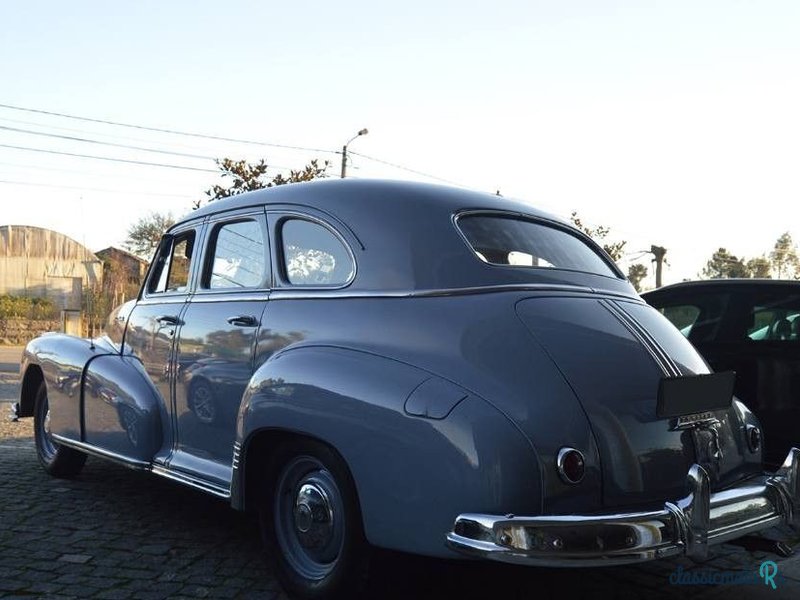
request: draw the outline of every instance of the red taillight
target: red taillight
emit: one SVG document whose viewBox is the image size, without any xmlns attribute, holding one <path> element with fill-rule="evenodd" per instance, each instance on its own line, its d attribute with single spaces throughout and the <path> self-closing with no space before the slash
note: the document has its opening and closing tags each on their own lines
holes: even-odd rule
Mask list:
<svg viewBox="0 0 800 600">
<path fill-rule="evenodd" d="M 584 458 L 581 452 L 573 448 L 564 447 L 559 451 L 557 459 L 557 469 L 561 478 L 567 483 L 572 484 L 577 484 L 583 479 L 585 472 L 585 463 Z"/>
</svg>

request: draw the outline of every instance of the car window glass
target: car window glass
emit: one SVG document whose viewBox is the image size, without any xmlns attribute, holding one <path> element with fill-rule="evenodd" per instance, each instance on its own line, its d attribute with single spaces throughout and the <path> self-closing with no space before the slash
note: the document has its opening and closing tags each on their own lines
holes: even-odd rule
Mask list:
<svg viewBox="0 0 800 600">
<path fill-rule="evenodd" d="M 671 322 L 684 336 L 688 338 L 693 327 L 701 311 L 699 307 L 692 305 L 673 305 L 660 308 L 659 312 Z"/>
<path fill-rule="evenodd" d="M 752 307 L 748 321 L 747 337 L 751 340 L 758 341 L 800 342 L 800 297 L 790 297 L 786 298 L 777 298 L 769 301 L 762 298 L 760 303 Z"/>
<path fill-rule="evenodd" d="M 577 236 L 559 228 L 515 217 L 475 215 L 458 218 L 458 226 L 479 259 L 490 264 L 526 268 L 550 268 L 574 270 L 614 277 L 618 277 L 607 261 L 594 249 Z"/>
<path fill-rule="evenodd" d="M 203 286 L 212 289 L 260 287 L 264 285 L 267 273 L 267 256 L 265 246 L 264 233 L 260 224 L 254 220 L 247 220 L 222 225 L 215 229 L 210 245 L 212 253 L 208 267 L 209 271 Z"/>
<path fill-rule="evenodd" d="M 182 292 L 188 289 L 191 260 L 194 246 L 195 233 L 193 230 L 170 237 L 162 244 L 157 257 L 157 263 L 151 276 L 147 293 Z"/>
<path fill-rule="evenodd" d="M 287 219 L 282 223 L 281 234 L 285 274 L 291 285 L 342 285 L 349 281 L 354 272 L 354 265 L 350 255 L 341 240 L 328 229 L 316 223 L 301 219 Z"/>
<path fill-rule="evenodd" d="M 709 372 L 708 366 L 697 351 L 658 311 L 647 305 L 628 302 L 617 303 L 628 313 L 633 316 L 668 354 L 678 365 L 684 373 L 702 374 Z"/>
</svg>

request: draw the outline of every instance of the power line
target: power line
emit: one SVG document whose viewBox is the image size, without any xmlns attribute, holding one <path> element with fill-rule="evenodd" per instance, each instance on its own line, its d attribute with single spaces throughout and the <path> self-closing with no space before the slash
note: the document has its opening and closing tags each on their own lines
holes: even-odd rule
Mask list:
<svg viewBox="0 0 800 600">
<path fill-rule="evenodd" d="M 159 167 L 195 171 L 219 174 L 218 170 L 209 169 L 180 165 L 168 164 L 134 160 L 82 154 L 28 147 L 4 144 L 0 144 L 0 147 L 21 150 L 37 152 L 67 156 L 100 160 L 147 166 L 154 166 Z"/>
<path fill-rule="evenodd" d="M 355 155 L 366 159 L 412 173 L 432 179 L 447 183 L 461 187 L 465 187 L 464 186 L 456 182 L 410 168 L 394 163 L 349 150 L 349 154 Z"/>
<path fill-rule="evenodd" d="M 42 110 L 4 104 L 0 104 L 0 108 L 14 110 L 91 122 L 155 132 L 199 138 L 253 145 L 264 146 L 304 151 L 337 154 L 335 151 L 317 148 L 312 148 L 265 142 L 261 141 L 232 138 L 207 134 L 160 128 L 93 118 Z"/>
<path fill-rule="evenodd" d="M 79 186 L 70 186 L 32 182 L 9 180 L 4 180 L 0 179 L 0 184 L 18 185 L 78 190 L 81 191 L 93 191 L 107 193 L 115 193 L 128 194 L 140 196 L 150 196 L 165 197 L 184 198 L 191 199 L 196 196 L 181 194 L 175 194 L 151 192 L 143 192 L 127 190 L 119 190 L 100 188 L 95 188 Z"/>
<path fill-rule="evenodd" d="M 65 131 L 70 132 L 90 135 L 119 140 L 150 143 L 154 140 L 140 137 L 134 137 L 79 128 L 59 126 L 40 122 L 18 119 L 13 119 L 5 117 L 0 117 L 0 121 L 7 123 L 13 123 L 19 125 L 28 125 L 45 128 L 49 130 Z M 197 150 L 197 146 L 188 145 L 183 143 L 168 142 L 169 146 L 192 150 Z"/>
<path fill-rule="evenodd" d="M 139 175 L 99 172 L 95 170 L 90 171 L 28 164 L 24 164 L 0 161 L 0 166 L 13 167 L 25 170 L 71 173 L 83 176 L 120 179 L 119 178 L 141 180 L 141 176 Z M 175 184 L 174 180 L 158 178 L 148 177 L 148 182 L 153 182 L 169 184 Z"/>
<path fill-rule="evenodd" d="M 25 129 L 0 125 L 0 130 L 10 131 L 14 132 L 48 137 L 94 144 L 102 145 L 148 152 L 164 154 L 196 159 L 209 160 L 214 160 L 214 157 L 152 148 L 123 144 L 73 136 L 29 130 Z"/>
</svg>

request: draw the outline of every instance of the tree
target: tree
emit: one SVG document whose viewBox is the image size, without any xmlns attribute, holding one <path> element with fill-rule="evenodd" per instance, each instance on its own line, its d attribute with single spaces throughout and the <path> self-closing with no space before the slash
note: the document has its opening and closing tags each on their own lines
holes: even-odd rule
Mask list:
<svg viewBox="0 0 800 600">
<path fill-rule="evenodd" d="M 771 273 L 772 267 L 770 261 L 765 257 L 757 257 L 747 261 L 746 266 L 750 277 L 757 278 L 771 278 Z"/>
<path fill-rule="evenodd" d="M 715 251 L 702 272 L 703 277 L 711 279 L 734 278 L 743 278 L 750 277 L 750 272 L 743 258 L 738 258 L 722 247 Z"/>
<path fill-rule="evenodd" d="M 603 248 L 615 262 L 620 260 L 623 255 L 623 249 L 627 242 L 626 241 L 610 242 L 606 242 L 606 238 L 610 232 L 610 228 L 605 226 L 590 227 L 584 224 L 578 216 L 576 210 L 571 213 L 571 220 L 575 227 L 581 230 L 603 247 Z"/>
<path fill-rule="evenodd" d="M 154 212 L 146 216 L 141 218 L 133 225 L 128 229 L 128 236 L 123 245 L 129 251 L 147 260 L 151 259 L 158 244 L 164 232 L 176 222 L 170 213 L 165 214 Z"/>
<path fill-rule="evenodd" d="M 789 233 L 787 231 L 777 239 L 773 251 L 769 254 L 773 272 L 777 275 L 777 279 L 785 279 L 800 278 L 800 256 L 798 258 L 797 247 Z"/>
<path fill-rule="evenodd" d="M 628 271 L 628 278 L 637 292 L 641 292 L 641 282 L 648 274 L 648 270 L 646 266 L 640 263 L 634 263 L 629 266 Z"/>
<path fill-rule="evenodd" d="M 254 190 L 292 183 L 303 182 L 326 177 L 330 162 L 325 160 L 321 167 L 317 159 L 312 159 L 302 170 L 291 170 L 288 176 L 279 173 L 270 179 L 264 179 L 269 167 L 263 158 L 258 163 L 249 163 L 244 160 L 235 161 L 229 158 L 223 158 L 215 161 L 221 172 L 221 176 L 231 182 L 227 187 L 217 184 L 205 192 L 209 202 L 223 198 Z M 200 207 L 202 201 L 198 200 L 194 206 L 195 210 Z"/>
</svg>

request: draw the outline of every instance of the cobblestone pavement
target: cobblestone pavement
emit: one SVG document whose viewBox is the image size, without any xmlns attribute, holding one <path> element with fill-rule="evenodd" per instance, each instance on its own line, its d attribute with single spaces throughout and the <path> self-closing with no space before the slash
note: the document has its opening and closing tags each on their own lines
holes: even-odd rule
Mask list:
<svg viewBox="0 0 800 600">
<path fill-rule="evenodd" d="M 31 419 L 10 424 L 4 410 L 0 424 L 0 598 L 63 598 L 150 599 L 184 597 L 286 599 L 262 557 L 255 517 L 234 512 L 223 502 L 162 479 L 89 457 L 83 473 L 73 481 L 52 479 L 39 468 L 31 436 Z M 713 557 L 701 565 L 685 558 L 620 568 L 578 570 L 536 569 L 488 564 L 434 560 L 376 551 L 367 598 L 407 599 L 478 598 L 530 599 L 535 598 L 721 598 L 734 592 L 738 598 L 800 598 L 800 553 L 788 559 L 724 544 L 716 550 Z M 669 576 L 677 570 L 755 572 L 763 560 L 774 560 L 780 565 L 777 591 L 762 584 L 742 586 L 671 586 Z"/>
</svg>

